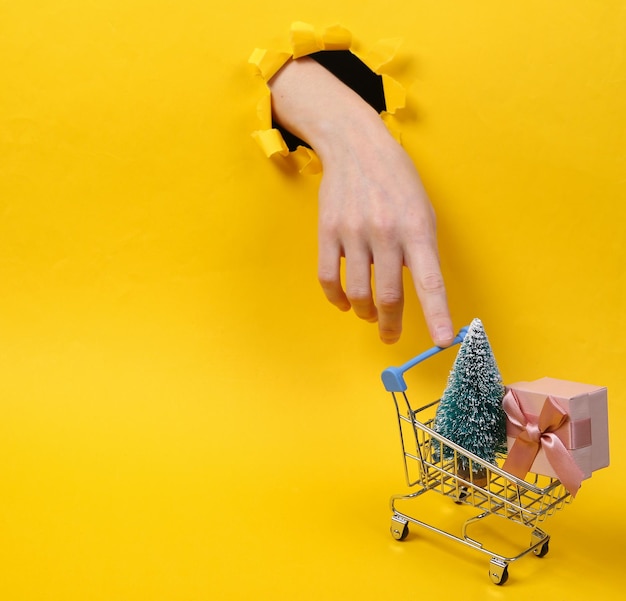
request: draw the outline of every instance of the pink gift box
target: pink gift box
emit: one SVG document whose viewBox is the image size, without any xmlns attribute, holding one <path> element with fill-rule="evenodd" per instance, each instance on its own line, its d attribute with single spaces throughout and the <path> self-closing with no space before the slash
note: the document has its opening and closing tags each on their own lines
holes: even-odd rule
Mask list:
<svg viewBox="0 0 626 601">
<path fill-rule="evenodd" d="M 593 471 L 609 466 L 608 419 L 607 388 L 603 387 L 545 377 L 531 382 L 520 382 L 507 386 L 507 391 L 512 391 L 518 400 L 523 411 L 530 420 L 536 422 L 548 397 L 552 398 L 568 415 L 566 423 L 553 433 L 563 442 L 586 479 L 590 477 Z M 533 473 L 559 478 L 547 458 L 544 450 L 540 448 L 530 470 Z M 516 439 L 515 434 L 520 431 L 507 418 L 507 446 L 510 451 Z"/>
</svg>

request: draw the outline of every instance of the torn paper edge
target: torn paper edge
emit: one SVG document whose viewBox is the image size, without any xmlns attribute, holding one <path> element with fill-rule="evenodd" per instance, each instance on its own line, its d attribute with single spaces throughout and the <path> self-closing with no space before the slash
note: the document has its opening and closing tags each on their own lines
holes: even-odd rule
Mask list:
<svg viewBox="0 0 626 601">
<path fill-rule="evenodd" d="M 397 53 L 402 42 L 401 38 L 392 38 L 380 40 L 364 53 L 355 51 L 353 36 L 348 29 L 338 24 L 327 27 L 319 34 L 311 23 L 295 22 L 290 27 L 290 50 L 255 49 L 248 60 L 262 80 L 265 89 L 257 107 L 260 128 L 251 134 L 268 158 L 282 157 L 292 159 L 300 173 L 308 175 L 318 174 L 322 171 L 321 162 L 313 150 L 299 145 L 295 151 L 290 152 L 279 130 L 272 128 L 271 94 L 268 82 L 291 58 L 295 59 L 324 50 L 349 50 L 376 74 L 382 77 L 386 108 L 381 114 L 382 119 L 393 136 L 400 142 L 400 132 L 395 126 L 393 115 L 406 104 L 406 90 L 404 86 L 383 71 L 384 66 L 391 62 Z"/>
</svg>

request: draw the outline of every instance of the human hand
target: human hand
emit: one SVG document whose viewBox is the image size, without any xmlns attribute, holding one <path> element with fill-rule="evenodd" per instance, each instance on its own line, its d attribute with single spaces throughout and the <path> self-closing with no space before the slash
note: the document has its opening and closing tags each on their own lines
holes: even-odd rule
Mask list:
<svg viewBox="0 0 626 601">
<path fill-rule="evenodd" d="M 281 124 L 310 143 L 320 157 L 324 171 L 319 192 L 319 256 L 318 277 L 328 300 L 342 310 L 353 309 L 357 317 L 378 323 L 380 336 L 385 343 L 395 343 L 401 335 L 404 295 L 402 274 L 404 265 L 410 270 L 432 339 L 438 346 L 450 345 L 454 337 L 437 250 L 435 215 L 414 165 L 404 150 L 390 134 L 377 113 L 355 93 L 317 63 L 309 59 L 300 59 L 287 64 L 270 82 L 275 116 Z M 340 269 L 342 257 L 345 261 L 345 284 L 341 282 Z"/>
<path fill-rule="evenodd" d="M 368 321 L 377 321 L 381 339 L 387 343 L 394 343 L 400 338 L 404 303 L 403 266 L 409 268 L 433 341 L 443 347 L 451 344 L 454 337 L 437 250 L 435 215 L 414 165 L 402 147 L 393 139 L 377 116 L 378 121 L 366 136 L 367 128 L 361 127 L 356 133 L 358 138 L 353 141 L 347 136 L 335 141 L 331 156 L 322 157 L 324 172 L 319 192 L 319 258 L 318 277 L 327 299 L 341 310 L 353 309 L 357 316 Z M 340 279 L 340 258 L 345 258 L 345 284 Z"/>
</svg>

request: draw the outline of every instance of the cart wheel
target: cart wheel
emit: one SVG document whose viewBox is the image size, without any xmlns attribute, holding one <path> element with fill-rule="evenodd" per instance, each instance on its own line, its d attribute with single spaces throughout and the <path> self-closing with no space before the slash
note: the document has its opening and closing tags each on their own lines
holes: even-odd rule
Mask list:
<svg viewBox="0 0 626 601">
<path fill-rule="evenodd" d="M 407 523 L 403 524 L 397 522 L 397 521 L 393 520 L 390 530 L 393 538 L 399 541 L 402 541 L 406 539 L 409 533 L 409 527 Z"/>
<path fill-rule="evenodd" d="M 489 575 L 491 581 L 495 584 L 499 586 L 504 585 L 507 581 L 509 576 L 508 571 L 508 565 L 505 563 L 494 559 L 490 562 Z"/>
<path fill-rule="evenodd" d="M 537 545 L 533 550 L 533 552 L 537 557 L 542 558 L 548 553 L 549 549 L 549 543 L 550 537 L 545 533 L 539 529 L 535 529 L 531 535 L 531 545 Z"/>
<path fill-rule="evenodd" d="M 544 544 L 539 547 L 535 548 L 533 551 L 535 555 L 539 558 L 543 558 L 549 551 L 549 540 L 547 540 Z"/>
</svg>

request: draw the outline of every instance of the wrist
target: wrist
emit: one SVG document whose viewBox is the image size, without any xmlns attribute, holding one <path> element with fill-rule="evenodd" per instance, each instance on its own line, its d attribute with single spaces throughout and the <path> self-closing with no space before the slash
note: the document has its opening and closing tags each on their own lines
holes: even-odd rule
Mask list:
<svg viewBox="0 0 626 601">
<path fill-rule="evenodd" d="M 309 133 L 309 142 L 323 164 L 336 160 L 344 159 L 348 155 L 381 143 L 384 138 L 390 135 L 379 114 L 355 94 L 356 97 L 336 105 L 333 109 L 325 112 L 323 117 L 312 121 Z"/>
</svg>

